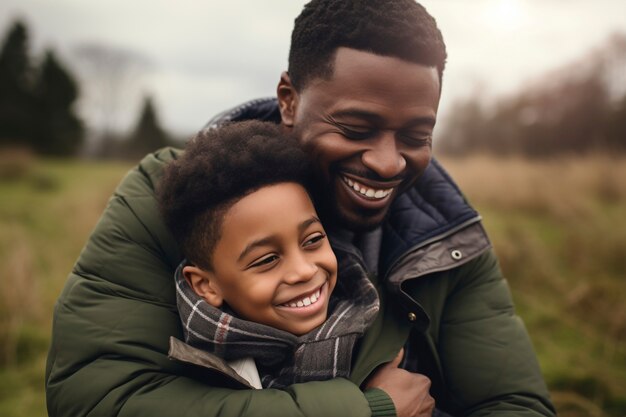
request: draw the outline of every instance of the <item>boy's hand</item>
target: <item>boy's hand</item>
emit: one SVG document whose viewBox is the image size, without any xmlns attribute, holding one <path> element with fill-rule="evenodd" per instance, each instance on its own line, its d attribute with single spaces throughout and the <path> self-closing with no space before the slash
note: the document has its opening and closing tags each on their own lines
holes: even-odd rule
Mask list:
<svg viewBox="0 0 626 417">
<path fill-rule="evenodd" d="M 409 372 L 398 368 L 403 356 L 403 348 L 393 361 L 380 367 L 374 372 L 365 385 L 365 389 L 370 388 L 378 388 L 386 392 L 393 401 L 396 411 L 398 417 L 431 417 L 435 404 L 434 399 L 430 396 L 429 391 L 432 382 L 424 375 Z"/>
</svg>

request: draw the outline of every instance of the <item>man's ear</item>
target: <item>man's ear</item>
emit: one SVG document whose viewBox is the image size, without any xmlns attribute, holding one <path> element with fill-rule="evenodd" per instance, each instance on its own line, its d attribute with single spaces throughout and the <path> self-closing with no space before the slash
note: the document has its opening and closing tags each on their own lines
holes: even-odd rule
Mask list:
<svg viewBox="0 0 626 417">
<path fill-rule="evenodd" d="M 294 87 L 291 82 L 288 72 L 282 72 L 279 83 L 277 87 L 277 97 L 283 125 L 292 128 L 294 124 L 295 115 L 298 102 L 298 95 Z"/>
<path fill-rule="evenodd" d="M 196 294 L 213 306 L 219 308 L 223 303 L 223 298 L 221 289 L 215 277 L 214 273 L 202 269 L 195 266 L 185 266 L 183 269 L 183 275 Z"/>
</svg>

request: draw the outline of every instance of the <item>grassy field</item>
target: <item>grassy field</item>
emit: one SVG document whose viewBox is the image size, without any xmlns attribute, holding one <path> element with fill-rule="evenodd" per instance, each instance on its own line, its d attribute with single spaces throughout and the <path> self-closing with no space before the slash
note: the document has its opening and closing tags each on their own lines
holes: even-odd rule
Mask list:
<svg viewBox="0 0 626 417">
<path fill-rule="evenodd" d="M 584 158 L 563 158 L 538 162 L 531 162 L 519 159 L 499 160 L 484 158 L 444 161 L 446 165 L 482 215 L 512 289 L 519 313 L 524 319 L 534 342 L 548 385 L 561 416 L 626 416 L 626 270 L 626 158 L 595 156 Z"/>
<path fill-rule="evenodd" d="M 499 160 L 485 157 L 444 161 L 470 200 L 482 214 L 512 288 L 519 312 L 526 322 L 536 347 L 545 376 L 561 416 L 625 416 L 626 409 L 626 255 L 626 157 L 593 156 L 584 158 L 563 158 L 540 162 L 531 162 L 519 159 Z M 115 186 L 130 166 L 119 164 L 99 164 L 71 161 L 39 161 L 23 156 L 0 159 L 0 393 L 0 417 L 33 417 L 46 415 L 43 383 L 44 367 L 53 305 L 76 258 Z"/>
</svg>

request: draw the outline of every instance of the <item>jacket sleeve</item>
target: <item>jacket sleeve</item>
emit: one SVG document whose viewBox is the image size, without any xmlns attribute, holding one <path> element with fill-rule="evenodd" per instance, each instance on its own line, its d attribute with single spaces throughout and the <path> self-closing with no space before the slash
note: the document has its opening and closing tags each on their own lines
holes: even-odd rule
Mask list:
<svg viewBox="0 0 626 417">
<path fill-rule="evenodd" d="M 468 416 L 551 416 L 555 415 L 530 339 L 520 318 L 516 316 L 507 282 L 502 276 L 495 255 L 490 251 L 453 272 L 442 313 L 437 348 L 453 414 Z"/>
<path fill-rule="evenodd" d="M 175 299 L 173 271 L 180 258 L 176 245 L 160 219 L 153 191 L 164 164 L 176 156 L 173 150 L 164 150 L 147 157 L 120 184 L 78 259 L 55 306 L 52 339 L 46 369 L 46 389 L 48 413 L 52 417 L 77 416 L 185 416 L 189 417 L 277 415 L 292 416 L 369 416 L 371 412 L 367 399 L 357 386 L 345 379 L 294 385 L 285 390 L 236 390 L 211 386 L 209 382 L 190 377 L 182 364 L 167 359 L 169 336 L 182 337 Z"/>
</svg>

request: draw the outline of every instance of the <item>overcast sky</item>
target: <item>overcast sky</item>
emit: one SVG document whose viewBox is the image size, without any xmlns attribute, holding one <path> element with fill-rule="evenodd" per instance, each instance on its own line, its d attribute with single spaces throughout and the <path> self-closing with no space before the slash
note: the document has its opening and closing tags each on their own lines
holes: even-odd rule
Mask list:
<svg viewBox="0 0 626 417">
<path fill-rule="evenodd" d="M 280 72 L 286 69 L 290 33 L 294 19 L 306 1 L 302 0 L 194 0 L 113 0 L 97 2 L 78 0 L 1 0 L 0 5 L 0 30 L 3 38 L 10 23 L 19 16 L 30 28 L 32 51 L 38 55 L 46 47 L 53 47 L 69 66 L 75 65 L 76 49 L 82 45 L 96 44 L 123 50 L 141 59 L 143 65 L 128 73 L 120 95 L 125 103 L 114 115 L 116 125 L 123 128 L 135 121 L 140 94 L 150 93 L 154 96 L 164 125 L 169 130 L 178 134 L 195 132 L 215 113 L 251 98 L 273 95 Z M 455 99 L 477 91 L 485 95 L 500 95 L 523 87 L 525 82 L 578 57 L 605 40 L 613 32 L 626 32 L 626 0 L 425 0 L 421 1 L 437 20 L 446 41 L 449 55 L 440 114 L 444 115 Z M 95 101 L 85 98 L 81 110 L 91 125 L 103 122 Z"/>
</svg>

